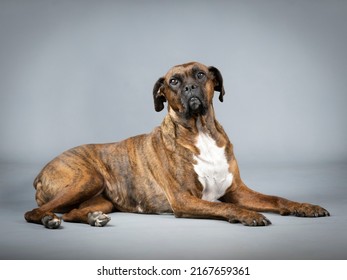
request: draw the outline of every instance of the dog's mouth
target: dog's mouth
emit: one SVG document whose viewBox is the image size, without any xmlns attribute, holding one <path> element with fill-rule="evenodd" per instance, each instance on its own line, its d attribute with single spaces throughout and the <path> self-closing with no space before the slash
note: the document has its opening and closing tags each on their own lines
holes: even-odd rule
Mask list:
<svg viewBox="0 0 347 280">
<path fill-rule="evenodd" d="M 191 97 L 188 102 L 189 106 L 189 109 L 194 112 L 200 111 L 199 110 L 201 106 L 202 108 L 202 103 L 200 99 L 197 97 Z"/>
<path fill-rule="evenodd" d="M 196 96 L 192 96 L 188 101 L 188 105 L 187 116 L 190 117 L 194 116 L 195 115 L 205 115 L 206 111 L 206 109 L 203 102 L 200 98 Z"/>
</svg>

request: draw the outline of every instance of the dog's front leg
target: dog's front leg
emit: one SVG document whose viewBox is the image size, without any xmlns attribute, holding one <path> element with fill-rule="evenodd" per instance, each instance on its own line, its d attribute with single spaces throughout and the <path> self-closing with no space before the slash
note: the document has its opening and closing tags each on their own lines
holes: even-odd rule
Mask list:
<svg viewBox="0 0 347 280">
<path fill-rule="evenodd" d="M 246 185 L 241 182 L 239 185 L 235 186 L 227 193 L 223 196 L 221 200 L 228 203 L 232 203 L 251 210 L 258 211 L 269 212 L 273 212 L 278 213 L 282 215 L 292 215 L 304 217 L 315 217 L 330 216 L 329 212 L 323 208 L 317 205 L 313 205 L 308 203 L 302 203 L 291 201 L 287 199 L 281 197 L 261 194 L 248 188 Z"/>
<path fill-rule="evenodd" d="M 212 202 L 206 201 L 193 196 L 187 193 L 182 193 L 177 196 L 171 201 L 171 206 L 173 210 L 175 216 L 179 218 L 203 218 L 220 219 L 225 220 L 231 223 L 241 223 L 248 226 L 263 226 L 271 224 L 271 223 L 266 217 L 259 213 L 239 207 L 239 206 L 230 203 Z"/>
</svg>

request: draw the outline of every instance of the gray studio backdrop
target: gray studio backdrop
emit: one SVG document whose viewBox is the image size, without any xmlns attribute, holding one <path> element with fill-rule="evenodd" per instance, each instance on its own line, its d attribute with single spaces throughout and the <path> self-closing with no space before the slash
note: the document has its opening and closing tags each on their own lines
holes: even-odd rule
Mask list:
<svg viewBox="0 0 347 280">
<path fill-rule="evenodd" d="M 0 0 L 0 162 L 28 162 L 43 163 L 70 147 L 85 143 L 117 141 L 129 136 L 150 131 L 161 122 L 165 112 L 155 113 L 152 101 L 152 88 L 156 80 L 174 65 L 194 60 L 219 68 L 225 80 L 226 97 L 223 105 L 215 98 L 215 107 L 218 118 L 234 143 L 237 157 L 241 163 L 316 162 L 346 161 L 347 157 L 347 74 L 347 1 L 294 1 L 107 1 L 71 0 L 67 1 L 31 0 Z"/>
</svg>

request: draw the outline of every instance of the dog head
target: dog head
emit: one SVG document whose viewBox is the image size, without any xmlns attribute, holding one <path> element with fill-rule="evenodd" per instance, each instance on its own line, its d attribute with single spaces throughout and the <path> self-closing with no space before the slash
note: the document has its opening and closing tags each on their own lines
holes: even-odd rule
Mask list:
<svg viewBox="0 0 347 280">
<path fill-rule="evenodd" d="M 202 64 L 194 62 L 184 64 L 175 66 L 169 70 L 165 76 L 158 79 L 154 86 L 153 91 L 155 110 L 159 112 L 164 109 L 164 102 L 168 101 L 168 106 L 178 114 L 187 118 L 189 118 L 200 115 L 205 115 L 211 104 L 215 91 L 219 91 L 219 99 L 222 103 L 225 92 L 223 85 L 223 79 L 221 74 L 217 68 L 213 67 L 208 67 Z"/>
</svg>

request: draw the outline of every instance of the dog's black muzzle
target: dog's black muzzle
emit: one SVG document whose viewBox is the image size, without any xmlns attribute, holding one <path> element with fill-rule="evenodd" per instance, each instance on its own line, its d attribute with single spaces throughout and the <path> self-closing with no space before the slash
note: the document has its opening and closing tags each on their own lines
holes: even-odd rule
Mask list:
<svg viewBox="0 0 347 280">
<path fill-rule="evenodd" d="M 201 106 L 202 106 L 202 102 L 201 101 L 198 97 L 194 96 L 193 96 L 189 99 L 188 103 L 189 107 L 190 110 L 194 112 L 198 112 Z"/>
<path fill-rule="evenodd" d="M 183 92 L 183 94 L 185 101 L 183 101 L 186 105 L 186 111 L 187 117 L 191 117 L 194 115 L 204 115 L 206 112 L 206 105 L 204 101 L 203 94 L 201 89 L 198 85 L 192 84 L 188 84 L 184 87 Z"/>
</svg>

